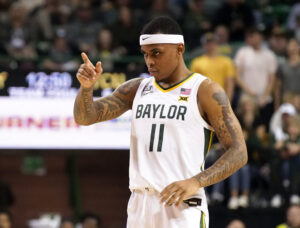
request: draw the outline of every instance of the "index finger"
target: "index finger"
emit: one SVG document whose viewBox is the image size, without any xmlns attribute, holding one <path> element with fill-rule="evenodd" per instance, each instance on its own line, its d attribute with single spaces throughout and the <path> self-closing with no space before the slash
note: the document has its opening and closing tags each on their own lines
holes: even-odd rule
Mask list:
<svg viewBox="0 0 300 228">
<path fill-rule="evenodd" d="M 92 64 L 90 65 L 94 66 L 90 60 L 89 59 L 87 55 L 83 52 L 81 54 L 82 60 L 83 60 L 85 64 Z"/>
</svg>

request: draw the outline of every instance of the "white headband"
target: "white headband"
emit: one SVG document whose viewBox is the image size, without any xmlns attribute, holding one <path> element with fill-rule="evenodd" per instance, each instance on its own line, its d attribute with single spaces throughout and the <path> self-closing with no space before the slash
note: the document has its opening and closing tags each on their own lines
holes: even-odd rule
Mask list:
<svg viewBox="0 0 300 228">
<path fill-rule="evenodd" d="M 184 45 L 184 40 L 183 35 L 167 34 L 144 34 L 140 36 L 140 45 L 158 44 L 162 44 L 165 43 L 170 44 L 174 44 L 183 43 Z"/>
</svg>

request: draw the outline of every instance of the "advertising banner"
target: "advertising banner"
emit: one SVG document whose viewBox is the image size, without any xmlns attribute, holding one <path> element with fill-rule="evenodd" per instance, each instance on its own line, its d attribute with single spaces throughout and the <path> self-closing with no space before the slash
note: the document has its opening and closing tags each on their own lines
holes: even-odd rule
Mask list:
<svg viewBox="0 0 300 228">
<path fill-rule="evenodd" d="M 99 123 L 89 126 L 79 126 L 74 122 L 73 115 L 73 109 L 74 99 L 66 98 L 22 98 L 0 97 L 0 149 L 91 149 L 129 149 L 131 112 L 129 111 L 125 113 L 120 117 L 114 120 Z"/>
<path fill-rule="evenodd" d="M 131 112 L 127 112 L 117 119 L 89 126 L 79 126 L 74 122 L 73 115 L 73 104 L 79 88 L 79 84 L 76 78 L 76 72 L 25 72 L 18 70 L 0 70 L 0 149 L 128 149 L 129 145 Z M 124 73 L 104 73 L 99 79 L 94 87 L 94 96 L 100 97 L 112 93 L 117 87 L 128 79 Z"/>
</svg>

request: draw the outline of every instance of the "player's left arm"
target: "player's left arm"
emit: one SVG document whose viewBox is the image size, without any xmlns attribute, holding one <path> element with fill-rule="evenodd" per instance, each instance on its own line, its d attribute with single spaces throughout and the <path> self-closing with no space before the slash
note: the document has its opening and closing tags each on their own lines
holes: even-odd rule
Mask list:
<svg viewBox="0 0 300 228">
<path fill-rule="evenodd" d="M 198 92 L 198 100 L 201 113 L 214 129 L 217 136 L 220 142 L 225 149 L 225 153 L 210 167 L 206 170 L 186 180 L 178 181 L 167 186 L 161 193 L 161 202 L 166 202 L 167 205 L 171 205 L 174 203 L 178 206 L 183 200 L 196 193 L 200 189 L 198 188 L 209 186 L 221 181 L 228 177 L 247 163 L 247 151 L 241 127 L 231 108 L 230 103 L 223 89 L 217 84 L 206 79 L 201 85 Z"/>
<path fill-rule="evenodd" d="M 246 146 L 241 127 L 232 109 L 229 101 L 223 89 L 217 84 L 208 80 L 203 82 L 198 93 L 198 98 L 204 115 L 213 128 L 219 141 L 225 150 L 225 152 L 211 167 L 204 171 L 193 177 L 199 182 L 199 187 L 205 187 L 216 183 L 225 179 L 247 163 L 248 158 Z"/>
</svg>

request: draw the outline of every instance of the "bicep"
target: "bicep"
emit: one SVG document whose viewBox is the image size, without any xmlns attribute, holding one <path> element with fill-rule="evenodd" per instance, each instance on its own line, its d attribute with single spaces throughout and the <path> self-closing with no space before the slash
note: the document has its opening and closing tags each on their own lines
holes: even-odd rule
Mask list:
<svg viewBox="0 0 300 228">
<path fill-rule="evenodd" d="M 116 94 L 112 94 L 107 96 L 106 96 L 95 101 L 94 103 L 96 111 L 97 117 L 97 122 L 99 122 L 113 119 L 118 117 L 128 110 L 129 109 L 126 104 L 126 101 Z"/>
<path fill-rule="evenodd" d="M 94 102 L 95 107 L 97 115 L 97 122 L 108 120 L 110 120 L 118 117 L 131 108 L 134 97 L 142 79 L 138 78 L 139 79 L 133 79 L 126 82 L 120 86 L 110 95 L 100 98 Z"/>
<path fill-rule="evenodd" d="M 212 84 L 207 92 L 208 96 L 203 100 L 202 104 L 203 110 L 207 117 L 211 125 L 214 129 L 217 136 L 221 144 L 227 149 L 232 146 L 244 144 L 243 134 L 239 122 L 234 114 L 227 96 L 223 89 L 216 84 Z"/>
</svg>

